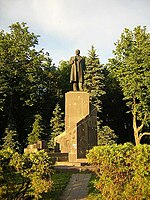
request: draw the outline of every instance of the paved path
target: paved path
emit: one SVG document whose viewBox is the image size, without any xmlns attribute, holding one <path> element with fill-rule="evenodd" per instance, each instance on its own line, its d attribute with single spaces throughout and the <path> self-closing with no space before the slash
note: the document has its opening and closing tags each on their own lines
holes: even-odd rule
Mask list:
<svg viewBox="0 0 150 200">
<path fill-rule="evenodd" d="M 86 200 L 86 198 L 88 194 L 88 185 L 91 175 L 92 174 L 72 174 L 71 178 L 68 185 L 65 190 L 61 198 L 59 199 L 64 200 Z"/>
</svg>

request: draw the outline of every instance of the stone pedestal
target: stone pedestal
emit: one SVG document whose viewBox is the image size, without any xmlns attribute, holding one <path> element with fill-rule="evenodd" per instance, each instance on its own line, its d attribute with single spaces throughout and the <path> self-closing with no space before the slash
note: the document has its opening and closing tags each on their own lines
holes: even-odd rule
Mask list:
<svg viewBox="0 0 150 200">
<path fill-rule="evenodd" d="M 74 128 L 79 121 L 84 118 L 89 114 L 89 94 L 86 92 L 67 92 L 65 96 L 65 131 L 73 127 Z"/>
<path fill-rule="evenodd" d="M 90 105 L 89 100 L 89 94 L 86 92 L 67 92 L 65 98 L 65 132 L 62 134 L 56 137 L 55 141 L 60 147 L 60 151 L 63 153 L 68 153 L 69 155 L 69 162 L 77 162 L 77 159 L 84 158 L 86 157 L 86 151 L 97 145 L 97 113 L 96 109 L 92 106 Z"/>
</svg>

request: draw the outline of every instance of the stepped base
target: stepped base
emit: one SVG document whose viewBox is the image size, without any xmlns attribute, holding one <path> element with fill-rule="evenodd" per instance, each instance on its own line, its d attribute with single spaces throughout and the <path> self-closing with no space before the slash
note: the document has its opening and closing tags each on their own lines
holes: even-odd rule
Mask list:
<svg viewBox="0 0 150 200">
<path fill-rule="evenodd" d="M 68 153 L 58 153 L 54 152 L 56 153 L 49 153 L 49 155 L 52 159 L 53 162 L 68 162 Z"/>
<path fill-rule="evenodd" d="M 74 166 L 79 167 L 84 166 L 88 166 L 88 164 L 87 159 L 77 159 L 77 161 L 75 162 L 56 162 L 55 166 Z"/>
<path fill-rule="evenodd" d="M 56 162 L 54 168 L 56 171 L 61 172 L 69 172 L 67 171 L 74 172 L 87 172 L 94 173 L 94 169 L 96 169 L 92 166 L 91 166 L 86 162 Z"/>
</svg>

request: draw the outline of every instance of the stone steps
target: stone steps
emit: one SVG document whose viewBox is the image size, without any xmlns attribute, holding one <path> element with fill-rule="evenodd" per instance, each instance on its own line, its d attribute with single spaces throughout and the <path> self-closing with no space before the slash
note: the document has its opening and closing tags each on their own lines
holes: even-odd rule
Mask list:
<svg viewBox="0 0 150 200">
<path fill-rule="evenodd" d="M 60 171 L 67 172 L 65 171 L 69 172 L 67 171 L 76 172 L 89 172 L 91 173 L 92 172 L 93 174 L 94 170 L 93 166 L 91 166 L 88 164 L 86 159 L 79 159 L 80 161 L 82 160 L 82 162 L 77 161 L 79 162 L 56 162 L 54 168 L 56 171 Z"/>
<path fill-rule="evenodd" d="M 54 165 L 61 166 L 79 166 L 77 167 L 83 166 L 87 166 L 88 164 L 87 159 L 77 159 L 77 161 L 75 162 L 69 162 L 65 161 L 61 162 L 56 162 L 56 164 Z"/>
<path fill-rule="evenodd" d="M 67 162 L 68 160 L 68 153 L 49 153 L 47 154 L 51 157 L 54 162 Z"/>
</svg>

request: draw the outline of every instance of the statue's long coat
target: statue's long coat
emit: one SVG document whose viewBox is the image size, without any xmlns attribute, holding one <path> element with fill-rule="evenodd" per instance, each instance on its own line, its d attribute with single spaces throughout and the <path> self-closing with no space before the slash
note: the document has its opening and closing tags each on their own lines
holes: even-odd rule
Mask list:
<svg viewBox="0 0 150 200">
<path fill-rule="evenodd" d="M 84 81 L 84 76 L 83 71 L 85 67 L 84 59 L 80 56 L 74 56 L 70 58 L 70 64 L 72 65 L 71 69 L 70 80 L 71 84 L 72 82 L 76 82 L 83 83 Z"/>
</svg>

